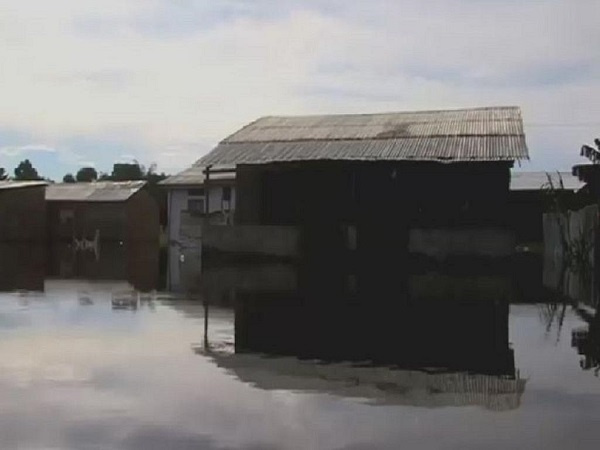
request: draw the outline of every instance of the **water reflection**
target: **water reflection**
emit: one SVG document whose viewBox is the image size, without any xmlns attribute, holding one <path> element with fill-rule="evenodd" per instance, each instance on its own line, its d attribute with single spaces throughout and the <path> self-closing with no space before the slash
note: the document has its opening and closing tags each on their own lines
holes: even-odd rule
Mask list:
<svg viewBox="0 0 600 450">
<path fill-rule="evenodd" d="M 156 290 L 159 286 L 159 250 L 157 246 L 111 243 L 102 243 L 98 252 L 80 250 L 70 245 L 60 245 L 52 246 L 24 244 L 0 244 L 0 291 L 8 292 L 21 290 L 43 292 L 48 280 L 127 281 L 129 288 L 144 292 Z"/>
<path fill-rule="evenodd" d="M 193 284 L 177 294 L 134 289 L 127 263 L 71 259 L 69 254 L 55 258 L 51 274 L 43 262 L 45 280 L 39 293 L 13 292 L 0 294 L 0 393 L 3 407 L 0 416 L 0 448 L 131 448 L 314 448 L 335 449 L 368 448 L 566 448 L 595 448 L 599 436 L 596 425 L 600 402 L 600 384 L 593 371 L 598 367 L 596 311 L 584 302 L 567 301 L 543 287 L 541 264 L 527 280 L 527 263 L 520 264 L 518 281 L 513 267 L 460 266 L 442 270 L 413 266 L 405 272 L 396 265 L 372 271 L 349 262 L 327 271 L 318 263 L 311 267 L 269 262 L 203 265 L 201 272 L 188 271 Z M 14 279 L 28 278 L 13 269 Z"/>
<path fill-rule="evenodd" d="M 580 356 L 580 365 L 583 370 L 593 372 L 596 376 L 600 376 L 600 313 L 598 309 L 600 302 L 600 282 L 597 271 L 592 268 L 585 270 L 567 265 L 561 256 L 547 251 L 544 258 L 544 274 L 543 279 L 544 285 L 560 296 L 560 301 L 547 304 L 542 309 L 546 312 L 546 319 L 548 332 L 556 323 L 557 333 L 557 340 L 562 328 L 568 307 L 572 309 L 585 324 L 571 331 L 571 344 Z"/>
<path fill-rule="evenodd" d="M 388 271 L 366 269 L 349 275 L 340 270 L 335 277 L 319 265 L 305 266 L 280 265 L 276 271 L 268 264 L 264 266 L 208 267 L 203 274 L 202 291 L 206 298 L 218 299 L 216 286 L 234 286 L 235 344 L 229 348 L 221 342 L 206 342 L 195 349 L 243 381 L 264 389 L 308 390 L 369 399 L 377 402 L 428 407 L 478 405 L 494 411 L 518 408 L 526 384 L 515 367 L 514 353 L 509 342 L 509 304 L 511 280 L 507 274 L 495 274 L 488 271 L 442 273 L 426 270 L 410 274 L 399 271 L 392 277 Z M 277 275 L 260 283 L 262 270 Z"/>
</svg>

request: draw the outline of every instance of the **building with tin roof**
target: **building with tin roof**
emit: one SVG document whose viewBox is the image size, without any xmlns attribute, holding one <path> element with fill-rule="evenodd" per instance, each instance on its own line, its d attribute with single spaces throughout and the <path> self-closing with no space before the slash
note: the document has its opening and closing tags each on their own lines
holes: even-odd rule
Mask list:
<svg viewBox="0 0 600 450">
<path fill-rule="evenodd" d="M 46 204 L 44 199 L 46 182 L 42 181 L 0 181 L 0 242 L 43 242 L 46 235 Z"/>
<path fill-rule="evenodd" d="M 146 190 L 144 181 L 119 182 L 63 183 L 49 185 L 46 191 L 49 237 L 50 241 L 66 241 L 70 242 L 74 239 L 94 239 L 97 235 L 100 240 L 120 242 L 147 242 L 158 243 L 160 228 L 158 206 Z"/>
<path fill-rule="evenodd" d="M 237 190 L 236 225 L 289 226 L 299 228 L 304 250 L 308 242 L 315 249 L 351 247 L 365 253 L 363 260 L 379 257 L 397 257 L 411 251 L 442 259 L 450 253 L 461 254 L 501 255 L 511 251 L 513 246 L 508 235 L 507 210 L 511 169 L 515 161 L 529 159 L 520 108 L 516 107 L 489 107 L 451 110 L 287 117 L 263 117 L 249 124 L 220 142 L 215 149 L 197 163 L 204 166 L 235 165 Z M 499 239 L 490 239 L 490 232 Z"/>
</svg>

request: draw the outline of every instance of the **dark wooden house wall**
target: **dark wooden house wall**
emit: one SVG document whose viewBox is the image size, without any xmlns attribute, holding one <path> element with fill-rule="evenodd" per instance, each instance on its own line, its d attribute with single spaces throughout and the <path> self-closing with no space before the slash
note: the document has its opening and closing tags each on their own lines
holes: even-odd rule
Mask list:
<svg viewBox="0 0 600 450">
<path fill-rule="evenodd" d="M 319 261 L 334 264 L 343 250 L 349 246 L 350 234 L 356 233 L 358 241 L 357 249 L 362 257 L 357 260 L 392 259 L 399 262 L 406 255 L 410 230 L 418 228 L 462 229 L 467 228 L 501 228 L 510 226 L 507 216 L 507 206 L 511 164 L 504 162 L 444 164 L 440 163 L 340 162 L 304 162 L 299 163 L 247 166 L 239 166 L 237 172 L 237 189 L 238 195 L 236 223 L 242 225 L 264 225 L 295 226 L 301 229 L 303 253 L 318 255 Z"/>
<path fill-rule="evenodd" d="M 44 284 L 46 265 L 46 245 L 41 242 L 24 241 L 20 242 L 0 242 L 0 292 L 11 292 L 17 290 L 40 291 L 44 291 Z"/>
<path fill-rule="evenodd" d="M 409 224 L 423 226 L 479 226 L 483 223 L 497 224 L 505 219 L 505 208 L 507 201 L 510 175 L 508 163 L 458 163 L 452 164 L 430 163 L 368 163 L 310 162 L 294 164 L 239 166 L 237 173 L 238 204 L 237 219 L 239 224 L 285 225 L 297 225 L 315 220 L 322 223 L 329 219 L 345 221 L 355 221 L 366 214 L 373 217 L 394 215 Z"/>
<path fill-rule="evenodd" d="M 509 306 L 507 301 L 488 301 L 485 297 L 474 302 L 423 301 L 413 302 L 399 294 L 373 307 L 371 295 L 361 301 L 349 304 L 330 297 L 320 298 L 317 291 L 310 291 L 306 296 L 289 293 L 238 293 L 235 305 L 235 352 L 259 352 L 268 354 L 291 355 L 302 358 L 339 361 L 372 361 L 378 364 L 391 364 L 406 368 L 436 367 L 485 373 L 514 375 L 514 355 L 508 341 L 508 318 Z"/>
<path fill-rule="evenodd" d="M 79 238 L 84 237 L 92 239 L 97 229 L 100 233 L 101 240 L 118 241 L 125 240 L 126 234 L 126 203 L 72 202 L 49 202 L 49 236 L 52 241 L 70 241 L 75 237 Z"/>
<path fill-rule="evenodd" d="M 29 241 L 42 242 L 46 237 L 46 215 L 45 186 L 30 187 L 7 189 L 0 190 L 0 241 L 17 242 L 31 242 Z"/>
<path fill-rule="evenodd" d="M 513 229 L 515 230 L 516 241 L 520 243 L 535 242 L 543 242 L 543 229 L 542 218 L 545 207 L 545 201 L 544 197 L 540 191 L 516 191 L 510 193 L 509 210 L 509 215 Z"/>
<path fill-rule="evenodd" d="M 128 240 L 135 242 L 141 242 L 158 243 L 160 231 L 160 215 L 159 206 L 151 195 L 145 190 L 141 190 L 128 200 L 126 206 L 127 228 Z"/>
<path fill-rule="evenodd" d="M 539 243 L 543 242 L 543 214 L 552 210 L 556 201 L 566 210 L 576 211 L 586 206 L 595 203 L 593 199 L 587 192 L 576 192 L 569 190 L 559 190 L 552 196 L 546 191 L 540 189 L 538 190 L 516 191 L 511 191 L 509 197 L 508 215 L 511 226 L 513 228 L 517 242 L 522 243 Z"/>
<path fill-rule="evenodd" d="M 125 202 L 49 202 L 48 208 L 49 236 L 52 241 L 71 241 L 74 236 L 78 238 L 85 237 L 91 240 L 98 229 L 101 241 L 135 241 L 158 242 L 160 227 L 158 205 L 146 191 L 140 191 Z M 72 219 L 64 217 L 72 214 Z"/>
<path fill-rule="evenodd" d="M 51 246 L 48 256 L 47 275 L 56 278 L 102 280 L 128 280 L 137 290 L 146 291 L 158 288 L 159 272 L 159 246 L 141 242 L 130 242 L 123 245 L 116 242 L 104 242 L 101 247 L 98 259 L 93 252 L 74 252 L 70 245 L 64 243 Z"/>
</svg>

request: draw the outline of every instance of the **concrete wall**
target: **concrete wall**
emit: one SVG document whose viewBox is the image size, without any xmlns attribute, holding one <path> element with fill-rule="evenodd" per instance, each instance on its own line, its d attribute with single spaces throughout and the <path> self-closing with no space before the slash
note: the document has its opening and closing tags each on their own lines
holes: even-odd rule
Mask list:
<svg viewBox="0 0 600 450">
<path fill-rule="evenodd" d="M 195 231 L 193 229 L 196 223 L 199 227 L 202 222 L 202 217 L 194 217 L 188 214 L 188 201 L 191 197 L 187 188 L 169 189 L 168 200 L 168 233 L 170 242 L 183 243 L 187 240 L 192 239 L 198 239 L 201 234 L 201 230 Z M 223 186 L 213 186 L 209 188 L 209 211 L 211 215 L 214 215 L 217 222 L 220 220 L 224 222 L 225 216 L 223 200 Z M 236 189 L 231 185 L 231 205 L 230 220 L 232 220 L 235 213 L 236 203 Z"/>
<path fill-rule="evenodd" d="M 225 289 L 229 290 L 234 289 L 238 291 L 263 293 L 268 292 L 293 292 L 298 288 L 297 271 L 291 264 L 271 264 L 258 264 L 234 266 L 224 266 L 206 267 L 199 279 L 202 291 L 208 295 L 212 295 L 222 293 Z"/>
<path fill-rule="evenodd" d="M 496 275 L 473 275 L 455 276 L 432 272 L 425 274 L 418 274 L 409 276 L 409 298 L 418 301 L 427 301 L 490 302 L 499 301 L 508 302 L 511 298 L 512 279 L 508 276 Z"/>
<path fill-rule="evenodd" d="M 510 230 L 478 228 L 474 229 L 411 229 L 409 235 L 409 253 L 425 255 L 441 261 L 454 256 L 502 257 L 513 255 L 515 244 L 514 234 Z"/>
<path fill-rule="evenodd" d="M 202 256 L 200 244 L 198 243 L 194 246 L 180 247 L 172 245 L 168 249 L 168 258 L 167 287 L 169 291 L 192 291 L 197 290 L 202 268 Z"/>
<path fill-rule="evenodd" d="M 594 240 L 598 229 L 598 205 L 591 205 L 576 211 L 569 211 L 567 216 L 559 216 L 554 213 L 547 213 L 543 215 L 544 246 L 546 259 L 561 259 L 564 253 L 561 236 L 561 227 L 565 230 L 567 240 L 572 242 L 579 239 L 583 236 L 587 239 Z M 594 244 L 590 244 L 590 262 L 593 262 L 593 252 Z"/>
<path fill-rule="evenodd" d="M 228 227 L 224 226 L 204 225 L 202 240 L 203 248 L 213 249 L 225 252 L 245 254 L 259 254 L 284 257 L 294 257 L 298 255 L 300 233 L 297 227 L 277 226 L 263 226 L 241 225 Z"/>
<path fill-rule="evenodd" d="M 181 212 L 187 209 L 187 189 L 170 189 L 168 195 L 168 229 L 169 241 L 179 242 L 180 240 Z"/>
</svg>

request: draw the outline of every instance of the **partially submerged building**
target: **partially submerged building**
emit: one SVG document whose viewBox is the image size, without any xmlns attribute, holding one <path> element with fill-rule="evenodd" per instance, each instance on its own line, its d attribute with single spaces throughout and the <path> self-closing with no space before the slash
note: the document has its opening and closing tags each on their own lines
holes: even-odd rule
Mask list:
<svg viewBox="0 0 600 450">
<path fill-rule="evenodd" d="M 425 255 L 439 259 L 461 255 L 505 256 L 513 251 L 514 243 L 506 213 L 509 194 L 510 170 L 515 160 L 529 159 L 520 109 L 516 107 L 491 107 L 459 110 L 291 117 L 264 117 L 253 122 L 222 141 L 213 151 L 199 161 L 200 165 L 235 165 L 237 194 L 236 223 L 236 240 L 246 232 L 258 252 L 272 244 L 270 237 L 274 235 L 283 246 L 289 243 L 274 231 L 288 230 L 291 238 L 297 237 L 299 253 L 319 255 L 320 261 L 326 261 L 329 254 L 356 253 L 362 257 L 356 259 L 366 265 L 377 259 L 401 261 L 409 253 Z M 224 240 L 217 236 L 213 241 L 220 246 Z"/>
<path fill-rule="evenodd" d="M 511 176 L 510 189 L 510 215 L 512 219 L 517 241 L 522 243 L 543 242 L 543 214 L 553 208 L 553 201 L 559 198 L 565 208 L 574 208 L 581 207 L 580 203 L 585 203 L 587 196 L 582 190 L 586 184 L 568 172 L 513 172 Z"/>
<path fill-rule="evenodd" d="M 204 166 L 194 165 L 189 168 L 160 182 L 161 186 L 168 190 L 168 234 L 170 243 L 180 243 L 188 239 L 196 239 L 200 237 L 202 220 L 209 217 L 212 224 L 233 224 L 235 208 L 235 171 L 213 174 L 207 182 Z"/>
<path fill-rule="evenodd" d="M 100 241 L 158 243 L 160 227 L 158 205 L 144 188 L 145 181 L 122 182 L 63 183 L 49 185 L 46 191 L 46 197 L 48 213 L 48 230 L 49 240 L 55 242 L 71 242 L 75 239 L 94 239 L 97 235 Z"/>
<path fill-rule="evenodd" d="M 7 242 L 43 242 L 46 237 L 46 212 L 45 191 L 47 183 L 43 181 L 1 181 L 0 186 L 0 241 Z"/>
</svg>

